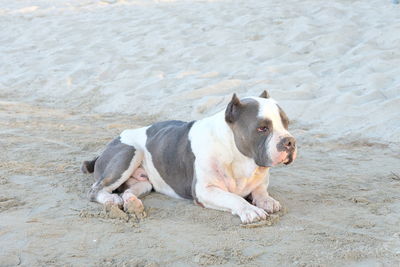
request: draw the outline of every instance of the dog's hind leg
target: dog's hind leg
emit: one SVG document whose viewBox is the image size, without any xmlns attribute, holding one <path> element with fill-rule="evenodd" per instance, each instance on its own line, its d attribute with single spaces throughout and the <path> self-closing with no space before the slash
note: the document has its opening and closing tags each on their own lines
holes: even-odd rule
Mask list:
<svg viewBox="0 0 400 267">
<path fill-rule="evenodd" d="M 95 190 L 98 188 L 93 187 L 92 188 L 89 193 L 89 197 L 91 201 L 95 201 L 102 204 L 107 205 L 117 205 L 118 207 L 122 207 L 123 205 L 123 201 L 121 197 L 117 194 L 110 193 L 109 191 L 104 188 L 99 190 Z"/>
<path fill-rule="evenodd" d="M 152 190 L 152 186 L 148 179 L 146 173 L 140 166 L 133 174 L 131 178 L 128 179 L 121 187 L 123 191 L 122 195 L 121 195 L 124 202 L 124 209 L 126 213 L 134 214 L 138 217 L 146 217 L 143 204 L 139 197 L 146 195 Z"/>
<path fill-rule="evenodd" d="M 140 165 L 143 159 L 143 151 L 137 150 L 132 146 L 127 145 L 120 142 L 119 138 L 109 143 L 104 151 L 95 162 L 94 170 L 94 174 L 96 181 L 93 185 L 89 193 L 90 200 L 98 202 L 102 204 L 114 204 L 122 207 L 123 203 L 122 198 L 117 194 L 112 193 L 129 179 L 134 172 Z"/>
</svg>

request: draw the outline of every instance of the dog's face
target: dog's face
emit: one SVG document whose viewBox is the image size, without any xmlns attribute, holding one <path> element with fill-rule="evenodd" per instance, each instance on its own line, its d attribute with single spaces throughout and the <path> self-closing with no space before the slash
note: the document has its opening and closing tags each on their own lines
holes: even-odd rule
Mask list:
<svg viewBox="0 0 400 267">
<path fill-rule="evenodd" d="M 230 103 L 229 103 L 225 112 L 225 120 L 231 128 L 234 136 L 235 143 L 239 151 L 246 156 L 254 159 L 255 163 L 259 166 L 265 167 L 269 167 L 277 165 L 281 163 L 289 164 L 295 160 L 297 152 L 296 143 L 295 139 L 288 131 L 289 120 L 284 112 L 273 99 L 269 98 L 268 94 L 265 90 L 260 97 L 248 98 L 240 100 L 234 94 Z"/>
</svg>

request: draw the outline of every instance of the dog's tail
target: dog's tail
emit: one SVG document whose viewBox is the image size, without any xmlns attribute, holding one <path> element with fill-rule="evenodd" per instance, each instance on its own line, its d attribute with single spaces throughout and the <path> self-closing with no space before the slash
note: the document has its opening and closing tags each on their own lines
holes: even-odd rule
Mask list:
<svg viewBox="0 0 400 267">
<path fill-rule="evenodd" d="M 82 172 L 86 174 L 93 173 L 94 171 L 94 169 L 95 163 L 98 158 L 98 156 L 93 159 L 94 160 L 88 161 L 84 161 L 81 167 Z"/>
</svg>

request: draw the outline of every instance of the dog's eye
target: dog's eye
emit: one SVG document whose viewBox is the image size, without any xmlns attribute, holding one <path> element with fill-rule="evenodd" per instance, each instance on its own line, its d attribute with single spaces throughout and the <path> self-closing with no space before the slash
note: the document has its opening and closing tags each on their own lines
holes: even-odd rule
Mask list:
<svg viewBox="0 0 400 267">
<path fill-rule="evenodd" d="M 268 127 L 264 126 L 262 127 L 258 127 L 257 130 L 258 132 L 262 132 L 263 133 L 268 131 Z"/>
</svg>

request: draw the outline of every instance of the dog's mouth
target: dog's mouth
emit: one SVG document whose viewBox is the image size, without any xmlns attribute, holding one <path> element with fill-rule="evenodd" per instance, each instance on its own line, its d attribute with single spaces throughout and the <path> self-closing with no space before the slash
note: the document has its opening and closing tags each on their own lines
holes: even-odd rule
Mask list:
<svg viewBox="0 0 400 267">
<path fill-rule="evenodd" d="M 285 165 L 288 165 L 293 162 L 293 159 L 290 154 L 282 163 Z"/>
<path fill-rule="evenodd" d="M 277 160 L 272 163 L 272 166 L 274 166 L 278 165 L 282 163 L 285 165 L 288 165 L 292 163 L 296 158 L 296 151 L 295 151 L 288 153 L 284 153 L 283 156 L 279 157 Z"/>
<path fill-rule="evenodd" d="M 297 154 L 297 150 L 290 152 L 283 152 L 278 155 L 278 157 L 273 160 L 267 160 L 264 164 L 256 161 L 257 166 L 262 167 L 268 167 L 268 168 L 276 166 L 282 163 L 285 165 L 288 165 L 292 163 L 296 158 Z"/>
<path fill-rule="evenodd" d="M 285 165 L 289 165 L 291 163 L 296 159 L 297 154 L 297 150 L 294 151 L 289 153 L 288 154 L 287 156 L 282 163 Z"/>
</svg>

